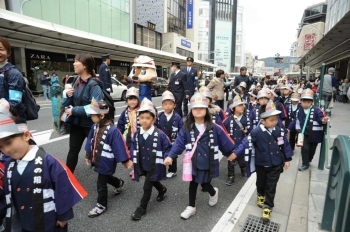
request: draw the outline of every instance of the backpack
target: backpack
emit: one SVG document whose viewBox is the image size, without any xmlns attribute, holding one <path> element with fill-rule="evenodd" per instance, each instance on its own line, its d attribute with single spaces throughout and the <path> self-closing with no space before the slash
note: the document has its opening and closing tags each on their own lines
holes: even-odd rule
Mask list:
<svg viewBox="0 0 350 232">
<path fill-rule="evenodd" d="M 26 119 L 27 121 L 34 120 L 38 119 L 39 116 L 38 113 L 40 109 L 40 105 L 37 104 L 33 94 L 32 93 L 32 92 L 26 84 L 25 83 L 25 87 L 23 91 L 22 100 L 22 104 L 24 105 L 25 109 Z M 7 83 L 9 78 L 8 75 L 9 75 L 8 72 L 10 70 L 6 70 L 4 73 L 4 79 L 5 79 Z"/>
<path fill-rule="evenodd" d="M 109 110 L 108 114 L 111 116 L 113 122 L 114 124 L 115 109 L 114 102 L 112 98 L 108 92 L 103 88 L 102 83 L 100 83 L 95 80 L 93 83 L 89 84 L 91 88 L 92 87 L 98 85 L 101 89 L 103 93 L 104 97 L 103 101 L 104 100 L 108 106 Z"/>
</svg>

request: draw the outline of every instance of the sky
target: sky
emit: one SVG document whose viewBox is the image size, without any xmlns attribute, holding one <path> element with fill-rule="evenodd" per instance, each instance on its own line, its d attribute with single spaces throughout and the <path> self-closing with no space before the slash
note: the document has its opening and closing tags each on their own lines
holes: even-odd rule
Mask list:
<svg viewBox="0 0 350 232">
<path fill-rule="evenodd" d="M 278 53 L 282 56 L 289 56 L 291 44 L 296 40 L 297 29 L 302 18 L 303 13 L 306 7 L 325 1 L 319 0 L 239 0 L 239 5 L 244 7 L 245 19 L 244 26 L 245 30 L 246 52 L 250 51 L 255 57 L 256 55 L 260 58 L 270 57 Z"/>
</svg>

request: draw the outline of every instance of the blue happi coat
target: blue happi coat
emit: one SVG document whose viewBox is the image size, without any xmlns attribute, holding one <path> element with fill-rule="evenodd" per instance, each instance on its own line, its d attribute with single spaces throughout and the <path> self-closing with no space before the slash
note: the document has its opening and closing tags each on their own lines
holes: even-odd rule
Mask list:
<svg viewBox="0 0 350 232">
<path fill-rule="evenodd" d="M 117 127 L 121 133 L 123 135 L 126 130 L 127 130 L 129 125 L 128 124 L 128 109 L 126 109 L 121 113 L 119 118 L 118 120 Z M 133 134 L 129 134 L 131 135 L 130 138 L 126 138 L 126 143 L 129 149 L 130 149 L 132 141 Z M 136 113 L 137 127 L 138 130 L 140 128 L 138 116 L 138 113 Z"/>
<path fill-rule="evenodd" d="M 213 143 L 214 147 L 214 154 L 210 157 L 209 161 L 210 171 L 210 177 L 214 178 L 219 176 L 219 149 L 223 155 L 227 157 L 231 155 L 233 151 L 235 146 L 233 141 L 227 134 L 223 128 L 213 123 L 213 138 L 210 138 L 209 144 Z M 183 128 L 178 135 L 178 136 L 169 153 L 169 157 L 173 159 L 180 155 L 185 151 L 187 152 L 191 152 L 194 143 L 191 139 L 190 131 L 188 131 Z M 195 155 L 192 156 L 193 174 L 195 177 L 197 172 L 197 167 L 196 158 Z M 193 125 L 191 130 L 196 130 L 195 126 Z M 202 136 L 198 143 L 202 143 Z M 205 133 L 209 133 L 207 128 Z"/>
<path fill-rule="evenodd" d="M 36 158 L 29 162 L 21 176 L 17 170 L 17 162 L 11 158 L 6 164 L 6 170 L 4 180 L 4 188 L 6 196 L 6 231 L 17 231 L 13 228 L 22 228 L 28 231 L 35 231 L 34 227 L 34 218 L 43 216 L 45 221 L 45 232 L 67 231 L 67 227 L 61 228 L 56 226 L 56 221 L 68 221 L 74 217 L 72 207 L 88 195 L 86 192 L 68 168 L 60 161 L 46 153 L 42 161 L 43 165 L 42 173 L 43 171 L 42 189 L 33 189 L 34 162 L 38 162 Z M 43 215 L 34 215 L 33 212 L 35 206 L 33 203 L 33 195 L 35 192 L 39 193 L 43 192 Z M 12 172 L 9 171 L 12 166 Z"/>
<path fill-rule="evenodd" d="M 236 146 L 238 146 L 246 136 L 250 128 L 250 125 L 249 118 L 248 118 L 244 115 L 242 115 L 242 117 L 240 120 L 240 122 L 244 128 L 242 132 L 242 130 L 238 124 L 235 121 L 232 115 L 231 116 L 225 119 L 223 123 L 224 127 L 226 130 L 226 131 L 234 141 Z M 231 122 L 233 122 L 232 126 L 233 126 L 231 131 Z"/>
<path fill-rule="evenodd" d="M 292 121 L 296 119 L 296 113 L 301 107 L 301 105 L 299 104 L 297 104 L 296 110 L 293 111 L 292 106 L 292 104 L 290 104 L 286 107 L 286 111 L 288 116 L 285 122 L 285 127 L 288 128 L 289 126 L 292 122 Z M 294 129 L 291 131 L 295 131 L 295 129 Z"/>
<path fill-rule="evenodd" d="M 154 124 L 156 126 L 166 134 L 172 143 L 174 142 L 176 138 L 178 133 L 183 126 L 183 120 L 180 115 L 173 111 L 173 114 L 169 121 L 168 121 L 166 116 L 163 111 L 158 115 L 157 119 Z"/>
<path fill-rule="evenodd" d="M 305 130 L 304 134 L 308 136 L 310 135 L 310 130 L 311 132 L 311 136 L 308 141 L 314 143 L 321 143 L 323 140 L 324 133 L 323 132 L 323 125 L 322 120 L 324 117 L 323 113 L 321 109 L 317 107 L 314 107 L 313 121 L 311 126 L 310 120 L 311 119 L 309 119 L 305 128 Z M 296 119 L 292 121 L 293 122 L 289 125 L 288 130 L 295 130 L 299 132 L 301 132 L 307 115 L 305 113 L 302 107 L 296 113 Z"/>
<path fill-rule="evenodd" d="M 141 164 L 141 154 L 142 150 L 150 149 L 152 153 L 150 159 L 150 164 L 151 168 L 149 172 L 151 173 L 151 181 L 166 180 L 166 168 L 164 164 L 164 160 L 168 155 L 168 153 L 171 148 L 171 142 L 167 136 L 164 132 L 155 127 L 154 135 L 149 135 L 150 139 L 154 140 L 157 136 L 157 145 L 156 151 L 153 151 L 153 146 L 147 147 L 142 148 L 141 146 L 139 151 L 137 148 L 137 142 L 136 137 L 138 137 L 140 133 L 140 129 L 134 134 L 133 141 L 131 148 L 131 153 L 133 158 L 134 168 L 134 180 L 139 181 L 139 177 L 145 174 Z"/>
<path fill-rule="evenodd" d="M 88 157 L 91 161 L 93 150 L 97 150 L 94 156 L 94 163 L 92 163 L 96 172 L 100 174 L 107 175 L 113 175 L 116 169 L 117 163 L 123 163 L 128 161 L 131 157 L 124 139 L 117 127 L 112 124 L 99 129 L 95 123 L 91 128 L 85 147 L 86 152 L 90 155 Z M 96 147 L 94 147 L 96 134 L 97 138 Z"/>
<path fill-rule="evenodd" d="M 241 144 L 235 149 L 234 153 L 238 156 L 245 155 L 246 167 L 246 172 L 249 177 L 251 173 L 255 172 L 255 166 L 259 166 L 268 167 L 281 165 L 285 162 L 292 161 L 293 152 L 288 140 L 283 129 L 277 126 L 272 130 L 271 135 L 267 130 L 262 124 L 257 127 L 251 131 L 251 133 L 248 137 L 244 138 Z"/>
<path fill-rule="evenodd" d="M 260 125 L 260 119 L 261 121 L 260 114 L 260 105 L 259 105 L 251 111 L 250 110 L 249 119 L 251 123 L 250 131 L 256 128 L 259 123 Z M 281 128 L 285 128 L 285 127 L 282 122 L 280 117 L 278 117 L 278 122 L 277 126 Z"/>
</svg>

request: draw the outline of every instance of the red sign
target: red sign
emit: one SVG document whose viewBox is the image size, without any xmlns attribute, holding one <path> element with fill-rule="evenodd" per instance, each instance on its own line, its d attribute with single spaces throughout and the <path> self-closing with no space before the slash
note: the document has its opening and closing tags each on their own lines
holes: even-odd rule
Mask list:
<svg viewBox="0 0 350 232">
<path fill-rule="evenodd" d="M 315 44 L 316 37 L 315 33 L 311 34 L 307 34 L 305 35 L 304 50 L 308 50 L 312 49 Z"/>
</svg>

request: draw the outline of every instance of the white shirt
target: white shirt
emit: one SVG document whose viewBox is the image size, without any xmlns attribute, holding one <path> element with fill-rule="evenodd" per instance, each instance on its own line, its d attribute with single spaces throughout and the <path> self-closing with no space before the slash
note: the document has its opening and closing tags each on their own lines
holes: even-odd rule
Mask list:
<svg viewBox="0 0 350 232">
<path fill-rule="evenodd" d="M 180 70 L 176 70 L 178 71 L 175 71 L 175 75 L 179 74 L 177 73 L 180 72 Z"/>
<path fill-rule="evenodd" d="M 146 131 L 141 127 L 140 130 L 140 134 L 143 135 L 144 139 L 146 140 L 148 136 L 149 135 L 153 134 L 155 128 L 153 125 L 150 127 L 151 128 Z"/>
<path fill-rule="evenodd" d="M 190 72 L 191 68 L 192 67 L 187 67 L 187 72 Z"/>
<path fill-rule="evenodd" d="M 234 115 L 234 119 L 238 120 L 239 122 L 241 120 L 243 115 L 239 116 Z"/>
<path fill-rule="evenodd" d="M 165 117 L 166 116 L 168 122 L 170 120 L 173 114 L 173 110 L 170 115 L 169 113 L 169 115 L 164 112 Z"/>
<path fill-rule="evenodd" d="M 291 108 L 292 106 L 292 111 L 295 111 L 296 110 L 298 105 L 293 105 L 292 103 Z"/>
<path fill-rule="evenodd" d="M 32 147 L 30 151 L 20 160 L 17 160 L 17 170 L 21 176 L 29 162 L 35 159 L 36 154 L 39 149 L 40 148 L 36 145 L 32 146 L 30 147 Z"/>
<path fill-rule="evenodd" d="M 201 131 L 204 126 L 204 124 L 199 124 L 195 123 L 195 125 L 198 131 Z"/>
</svg>

